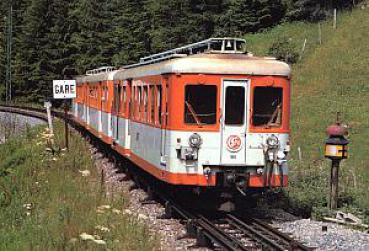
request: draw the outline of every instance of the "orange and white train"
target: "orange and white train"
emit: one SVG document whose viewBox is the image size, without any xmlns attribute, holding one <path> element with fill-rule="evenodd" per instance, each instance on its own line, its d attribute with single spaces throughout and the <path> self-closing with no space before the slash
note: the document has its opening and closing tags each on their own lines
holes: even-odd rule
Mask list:
<svg viewBox="0 0 369 251">
<path fill-rule="evenodd" d="M 117 70 L 107 67 L 89 71 L 83 76 L 77 77 L 77 97 L 73 103 L 73 116 L 96 136 L 100 138 L 118 152 L 157 179 L 176 186 L 204 189 L 214 188 L 227 189 L 236 189 L 242 193 L 248 190 L 287 186 L 288 180 L 287 156 L 289 151 L 290 91 L 290 68 L 286 63 L 270 58 L 261 58 L 245 53 L 245 43 L 244 39 L 228 38 L 214 38 L 140 59 L 140 63 L 123 67 Z"/>
</svg>

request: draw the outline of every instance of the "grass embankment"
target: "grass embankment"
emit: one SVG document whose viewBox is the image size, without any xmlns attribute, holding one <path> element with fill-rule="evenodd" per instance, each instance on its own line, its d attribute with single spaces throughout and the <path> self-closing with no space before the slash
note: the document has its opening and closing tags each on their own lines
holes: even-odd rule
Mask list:
<svg viewBox="0 0 369 251">
<path fill-rule="evenodd" d="M 341 112 L 343 122 L 349 125 L 350 140 L 349 159 L 342 162 L 340 186 L 342 206 L 361 208 L 369 217 L 369 159 L 368 148 L 369 126 L 369 22 L 369 9 L 338 14 L 338 28 L 334 30 L 330 21 L 322 23 L 322 42 L 320 46 L 318 24 L 294 23 L 281 25 L 269 31 L 262 33 L 245 36 L 249 44 L 249 49 L 256 54 L 266 54 L 273 43 L 284 37 L 288 39 L 291 47 L 298 51 L 302 48 L 304 40 L 307 39 L 306 49 L 301 60 L 293 66 L 292 101 L 292 140 L 293 150 L 291 156 L 290 174 L 291 180 L 289 191 L 292 200 L 308 207 L 312 206 L 321 207 L 326 203 L 327 187 L 329 176 L 330 162 L 324 159 L 323 152 L 324 141 L 326 137 L 325 130 L 328 125 L 335 122 L 336 112 Z M 301 160 L 297 148 L 301 148 Z"/>
<path fill-rule="evenodd" d="M 155 241 L 149 234 L 145 226 L 136 219 L 127 216 L 121 212 L 126 203 L 124 194 L 117 194 L 107 198 L 100 183 L 100 178 L 91 159 L 88 147 L 78 135 L 72 134 L 70 142 L 70 152 L 64 152 L 54 155 L 44 150 L 46 147 L 42 132 L 43 128 L 39 127 L 30 130 L 23 136 L 12 139 L 0 147 L 0 250 L 121 250 L 152 250 L 157 248 Z M 56 135 L 62 135 L 62 127 L 57 123 Z M 60 145 L 61 140 L 56 136 L 56 144 Z"/>
</svg>

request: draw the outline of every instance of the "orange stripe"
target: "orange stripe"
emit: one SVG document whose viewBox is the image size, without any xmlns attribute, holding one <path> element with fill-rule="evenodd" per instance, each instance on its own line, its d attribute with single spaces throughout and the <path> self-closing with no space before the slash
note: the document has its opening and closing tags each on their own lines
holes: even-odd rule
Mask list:
<svg viewBox="0 0 369 251">
<path fill-rule="evenodd" d="M 264 184 L 264 176 L 262 175 L 250 175 L 248 187 L 265 187 Z M 274 187 L 280 187 L 281 185 L 281 179 L 282 181 L 281 175 L 272 175 L 271 180 L 271 186 Z M 289 176 L 285 175 L 283 177 L 283 187 L 287 187 L 288 185 L 288 177 Z M 266 182 L 267 186 L 269 186 L 268 183 L 269 182 Z"/>
<path fill-rule="evenodd" d="M 148 162 L 132 152 L 131 150 L 125 148 L 120 145 L 116 145 L 112 144 L 112 138 L 106 136 L 102 139 L 107 142 L 105 143 L 111 144 L 112 148 L 122 155 L 129 159 L 141 168 L 152 175 L 161 180 L 171 184 L 178 185 L 208 186 L 216 186 L 216 178 L 214 174 L 210 176 L 209 180 L 206 179 L 205 175 L 196 174 L 180 173 L 174 173 L 163 170 Z M 264 187 L 264 175 L 250 175 L 248 186 L 249 187 L 261 188 Z M 281 187 L 281 175 L 272 175 L 271 184 L 272 187 Z M 83 122 L 78 119 L 76 119 L 78 123 L 85 126 L 88 130 L 92 132 L 95 136 L 100 137 L 101 133 L 98 132 L 92 128 L 87 127 L 86 123 Z M 283 179 L 283 186 L 287 188 L 288 182 L 288 176 L 284 174 Z"/>
<path fill-rule="evenodd" d="M 116 144 L 113 144 L 111 145 L 112 149 L 113 149 L 122 155 L 128 158 L 129 157 L 131 153 L 130 149 L 127 149 L 120 145 Z"/>
<path fill-rule="evenodd" d="M 171 184 L 178 185 L 183 185 L 206 186 L 215 186 L 216 182 L 215 175 L 210 176 L 208 180 L 206 179 L 205 175 L 196 174 L 180 173 L 174 173 L 163 170 L 155 166 L 136 155 L 131 153 L 129 158 L 136 164 L 146 171 L 150 173 L 157 178 Z"/>
</svg>

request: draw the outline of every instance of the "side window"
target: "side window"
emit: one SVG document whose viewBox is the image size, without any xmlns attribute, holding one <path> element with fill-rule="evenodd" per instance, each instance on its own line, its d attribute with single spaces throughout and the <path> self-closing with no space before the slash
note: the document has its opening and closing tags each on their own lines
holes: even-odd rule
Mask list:
<svg viewBox="0 0 369 251">
<path fill-rule="evenodd" d="M 122 89 L 122 94 L 121 101 L 122 99 L 121 106 L 121 111 L 124 113 L 122 114 L 126 114 L 126 107 L 127 97 L 126 88 L 127 90 L 126 86 L 123 86 Z"/>
<path fill-rule="evenodd" d="M 113 105 L 114 111 L 117 112 L 118 110 L 118 97 L 119 99 L 118 92 L 118 85 L 114 85 L 114 92 Z"/>
<path fill-rule="evenodd" d="M 141 118 L 142 106 L 141 107 L 142 91 L 141 86 L 137 86 L 137 104 L 138 108 L 137 117 L 139 119 Z"/>
<path fill-rule="evenodd" d="M 146 84 L 143 88 L 144 92 L 144 121 L 149 122 L 148 111 L 148 105 L 149 107 L 148 98 L 148 87 Z"/>
<path fill-rule="evenodd" d="M 255 126 L 259 126 L 268 128 L 269 127 L 277 127 L 281 126 L 282 120 L 283 93 L 283 88 L 267 87 L 255 87 L 253 95 L 253 107 L 252 124 Z"/>
<path fill-rule="evenodd" d="M 217 87 L 214 85 L 186 85 L 185 90 L 185 97 L 184 118 L 184 122 L 188 124 L 195 124 L 199 125 L 206 124 L 216 124 L 216 115 L 217 93 Z"/>
<path fill-rule="evenodd" d="M 161 85 L 158 85 L 157 88 L 157 102 L 158 118 L 157 120 L 159 123 L 160 126 L 162 122 L 162 115 L 161 117 L 162 111 L 162 103 L 161 105 L 162 99 L 162 89 Z"/>
<path fill-rule="evenodd" d="M 130 117 L 134 118 L 135 116 L 135 87 L 133 86 L 131 86 L 131 93 L 130 97 L 131 95 L 130 100 L 131 98 L 130 105 Z"/>
<path fill-rule="evenodd" d="M 150 95 L 150 122 L 153 123 L 155 122 L 155 90 L 153 85 L 150 85 L 149 89 Z"/>
</svg>

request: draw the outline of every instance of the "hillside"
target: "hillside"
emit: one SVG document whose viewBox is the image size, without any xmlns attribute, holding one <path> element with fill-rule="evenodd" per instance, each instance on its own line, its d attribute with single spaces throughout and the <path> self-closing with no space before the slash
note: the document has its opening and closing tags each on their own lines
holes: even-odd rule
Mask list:
<svg viewBox="0 0 369 251">
<path fill-rule="evenodd" d="M 335 122 L 336 112 L 340 112 L 343 122 L 348 124 L 350 135 L 349 159 L 342 163 L 341 174 L 341 191 L 342 201 L 351 202 L 350 206 L 359 207 L 363 209 L 369 208 L 369 155 L 367 151 L 369 130 L 369 15 L 369 8 L 338 14 L 338 28 L 334 31 L 331 20 L 321 24 L 322 36 L 322 45 L 319 44 L 318 24 L 291 23 L 281 25 L 263 33 L 245 36 L 249 44 L 249 50 L 257 54 L 266 54 L 273 43 L 285 39 L 293 50 L 300 52 L 306 37 L 306 49 L 301 60 L 293 66 L 292 103 L 292 140 L 293 148 L 291 166 L 291 175 L 292 179 L 290 193 L 298 200 L 303 200 L 308 204 L 323 205 L 325 201 L 325 192 L 327 182 L 330 162 L 324 159 L 323 152 L 324 141 L 326 137 L 325 130 L 328 125 Z M 298 154 L 297 148 L 301 148 L 301 155 Z M 306 189 L 311 189 L 311 193 L 306 194 Z"/>
</svg>

